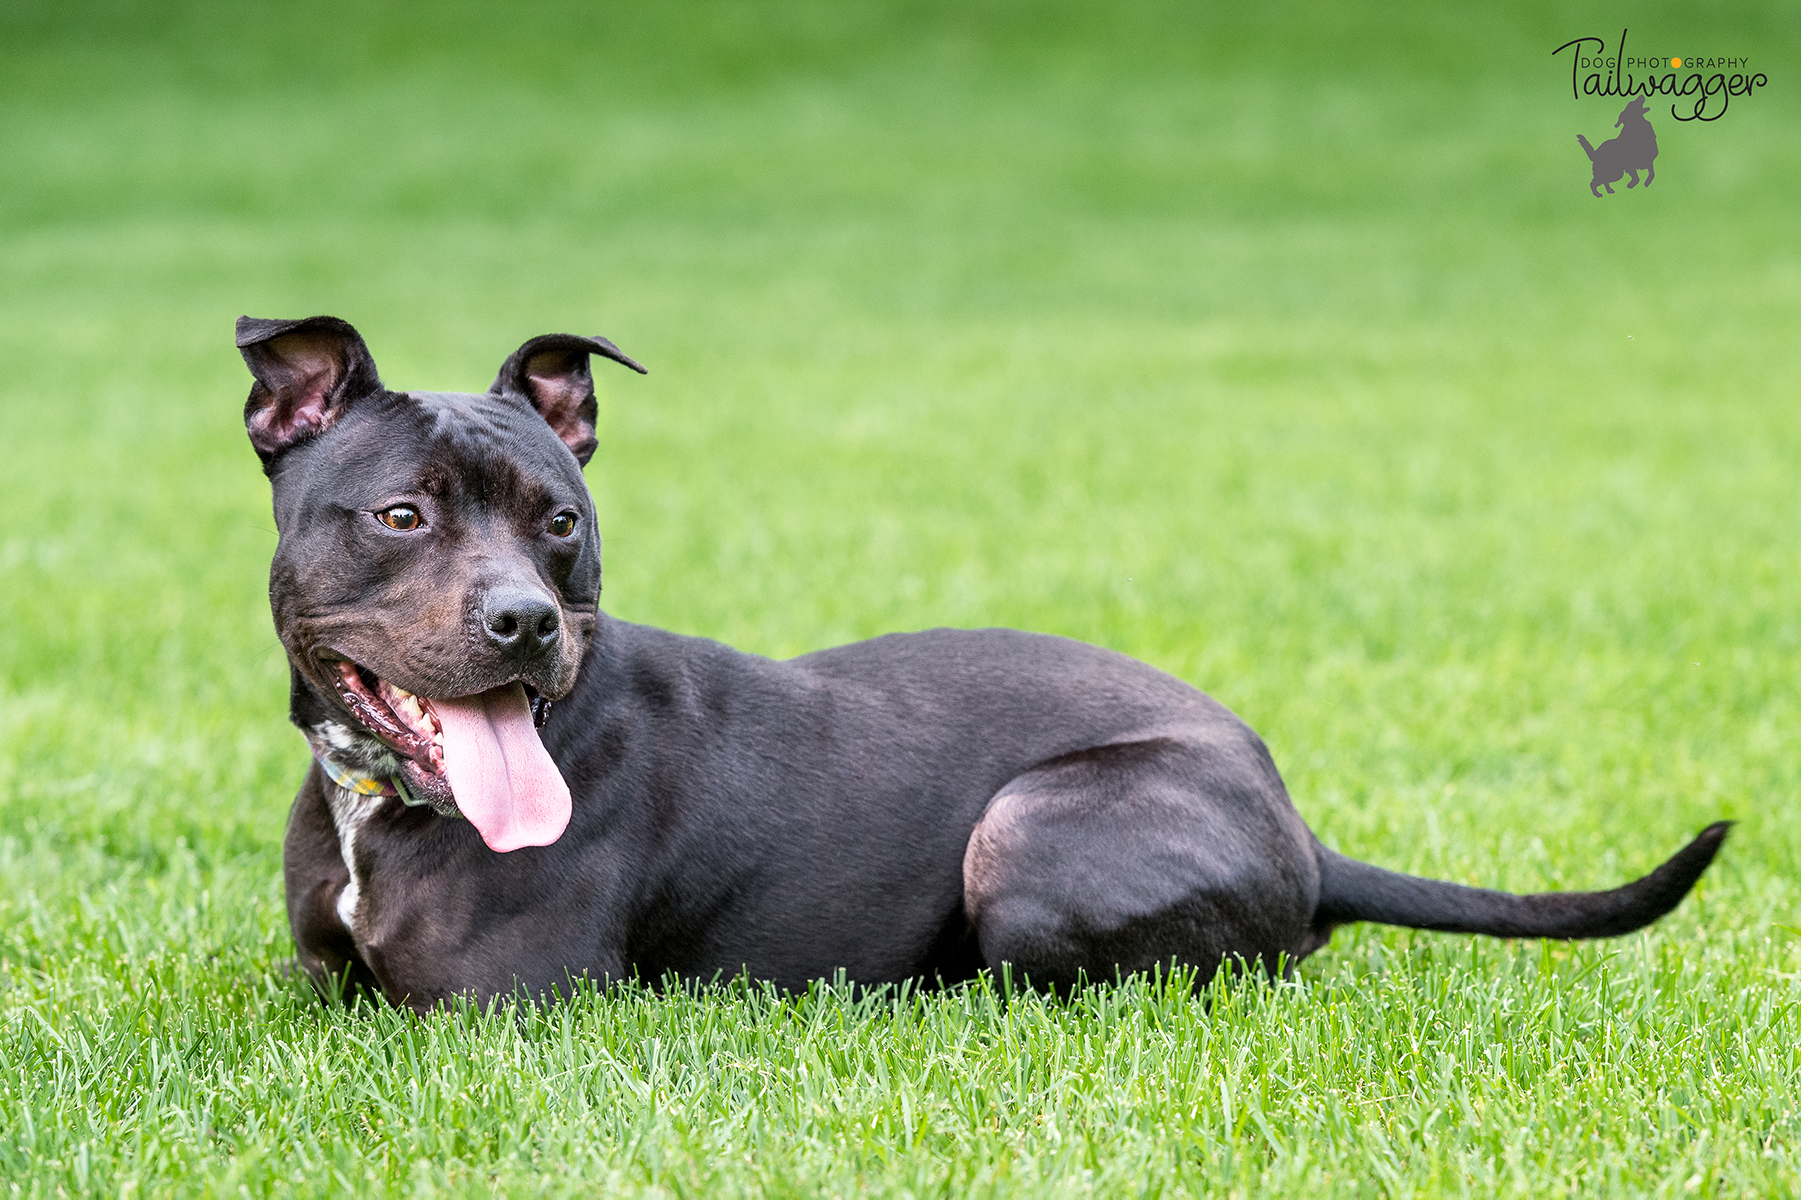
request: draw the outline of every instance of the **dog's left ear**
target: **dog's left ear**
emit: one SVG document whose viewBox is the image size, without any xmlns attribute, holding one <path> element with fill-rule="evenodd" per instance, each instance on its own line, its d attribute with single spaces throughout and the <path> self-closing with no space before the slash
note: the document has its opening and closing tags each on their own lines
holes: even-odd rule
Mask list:
<svg viewBox="0 0 1801 1200">
<path fill-rule="evenodd" d="M 490 391 L 495 394 L 515 393 L 527 399 L 584 466 L 598 445 L 595 430 L 597 407 L 590 367 L 590 355 L 599 354 L 645 375 L 647 369 L 620 351 L 609 339 L 552 333 L 528 340 L 504 362 Z"/>
</svg>

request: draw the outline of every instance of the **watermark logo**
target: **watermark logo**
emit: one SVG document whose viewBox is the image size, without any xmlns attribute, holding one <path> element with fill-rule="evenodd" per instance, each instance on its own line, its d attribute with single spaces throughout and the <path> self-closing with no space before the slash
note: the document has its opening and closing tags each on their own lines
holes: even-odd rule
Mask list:
<svg viewBox="0 0 1801 1200">
<path fill-rule="evenodd" d="M 1756 89 L 1769 83 L 1763 72 L 1749 73 L 1749 56 L 1682 55 L 1637 57 L 1626 54 L 1627 30 L 1623 28 L 1616 52 L 1609 53 L 1604 39 L 1592 37 L 1577 38 L 1553 50 L 1553 57 L 1571 49 L 1571 85 L 1573 99 L 1588 96 L 1654 97 L 1662 94 L 1672 97 L 1671 114 L 1677 121 L 1716 121 L 1725 115 L 1733 96 L 1749 97 Z"/>
<path fill-rule="evenodd" d="M 1621 132 L 1596 147 L 1579 132 L 1576 139 L 1592 164 L 1591 191 L 1596 197 L 1613 193 L 1612 183 L 1627 177 L 1627 189 L 1638 187 L 1642 170 L 1646 186 L 1655 178 L 1654 161 L 1659 153 L 1656 134 L 1648 117 L 1648 100 L 1661 96 L 1671 97 L 1670 114 L 1677 122 L 1714 122 L 1726 115 L 1733 97 L 1748 97 L 1769 83 L 1765 73 L 1751 71 L 1749 56 L 1689 55 L 1628 56 L 1626 48 L 1628 30 L 1623 28 L 1616 48 L 1610 53 L 1605 39 L 1594 37 L 1575 38 L 1552 51 L 1553 58 L 1570 51 L 1572 97 L 1624 97 L 1629 99 L 1614 125 Z"/>
</svg>

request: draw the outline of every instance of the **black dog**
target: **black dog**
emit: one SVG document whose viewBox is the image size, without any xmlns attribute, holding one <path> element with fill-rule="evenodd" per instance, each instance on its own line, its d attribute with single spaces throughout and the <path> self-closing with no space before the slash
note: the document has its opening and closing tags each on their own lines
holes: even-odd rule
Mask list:
<svg viewBox="0 0 1801 1200">
<path fill-rule="evenodd" d="M 597 609 L 601 547 L 581 468 L 595 448 L 591 353 L 643 370 L 606 339 L 551 334 L 524 343 L 486 394 L 397 393 L 384 388 L 360 336 L 340 319 L 296 321 L 239 320 L 237 341 L 255 378 L 245 422 L 272 482 L 280 538 L 270 577 L 275 624 L 292 662 L 292 715 L 316 754 L 292 812 L 285 848 L 286 899 L 302 965 L 323 986 L 343 975 L 421 1010 L 454 995 L 556 994 L 574 979 L 753 976 L 792 986 L 842 970 L 857 981 L 958 980 L 1001 966 L 1052 990 L 1178 961 L 1210 977 L 1223 961 L 1282 969 L 1327 943 L 1334 925 L 1361 920 L 1498 936 L 1603 937 L 1631 932 L 1673 908 L 1713 858 L 1728 828 L 1716 823 L 1652 874 L 1612 892 L 1518 896 L 1403 876 L 1327 851 L 1302 823 L 1261 740 L 1228 710 L 1187 684 L 1122 655 L 1060 638 L 1002 630 L 902 633 L 781 662 L 610 618 Z"/>
</svg>

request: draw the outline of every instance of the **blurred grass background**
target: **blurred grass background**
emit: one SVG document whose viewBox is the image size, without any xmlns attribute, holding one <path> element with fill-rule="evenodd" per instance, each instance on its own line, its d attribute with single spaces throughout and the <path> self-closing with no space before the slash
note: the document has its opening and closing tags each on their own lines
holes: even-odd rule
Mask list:
<svg viewBox="0 0 1801 1200">
<path fill-rule="evenodd" d="M 285 669 L 262 587 L 274 530 L 238 413 L 249 382 L 230 340 L 233 317 L 335 313 L 360 327 L 392 387 L 482 389 L 509 350 L 540 331 L 606 332 L 653 373 L 602 373 L 602 445 L 587 473 L 601 507 L 609 612 L 781 656 L 903 627 L 1004 624 L 1066 634 L 1133 653 L 1214 693 L 1265 734 L 1303 813 L 1328 844 L 1390 866 L 1517 889 L 1606 886 L 1652 865 L 1712 818 L 1743 822 L 1698 897 L 1642 941 L 1776 1013 L 1793 997 L 1797 791 L 1801 262 L 1793 20 L 1783 5 L 1635 6 L 1633 50 L 1749 54 L 1773 82 L 1713 125 L 1679 125 L 1657 106 L 1658 182 L 1596 201 L 1574 134 L 1609 135 L 1618 105 L 1569 99 L 1566 41 L 1625 23 L 1611 7 L 774 4 L 433 6 L 72 3 L 0 7 L 0 1004 L 19 1078 L 0 1085 L 0 1159 L 35 1184 L 221 1187 L 252 1147 L 280 1187 L 291 1144 L 258 1136 L 156 1167 L 134 1110 L 87 1128 L 74 1097 L 119 1086 L 110 1069 L 64 1069 L 23 1030 L 79 1027 L 152 962 L 266 1052 L 345 1035 L 285 978 L 278 839 L 307 752 L 285 721 Z M 1628 1192 L 1727 1154 L 1738 1187 L 1793 1180 L 1795 1039 L 1777 1076 L 1744 1085 L 1773 1125 L 1688 1116 L 1654 1150 L 1618 1151 Z M 1357 982 L 1405 946 L 1422 981 L 1469 953 L 1464 943 L 1365 929 L 1313 960 L 1303 978 Z M 776 1132 L 769 1176 L 643 1168 L 618 1186 L 839 1187 Z M 401 1187 L 409 1142 L 391 1130 L 371 1169 L 372 1186 Z M 1266 1151 L 1304 1190 L 1341 1186 L 1290 1148 Z M 1580 1138 L 1551 1153 L 1576 1188 L 1596 1187 Z M 1402 1150 L 1364 1186 L 1427 1187 Z M 439 1182 L 506 1179 L 476 1148 Z M 1666 1068 L 1615 1062 L 1601 1074 L 1661 1088 Z M 156 1007 L 136 1047 L 186 1044 Z M 856 1168 L 856 1187 L 904 1191 L 903 1175 Z M 1197 1187 L 1158 1170 L 1154 1139 L 1138 1186 Z M 1575 967 L 1607 977 L 1606 948 L 1576 949 Z M 76 1173 L 79 1146 L 114 1173 Z M 907 1170 L 958 1157 L 926 1146 Z"/>
</svg>

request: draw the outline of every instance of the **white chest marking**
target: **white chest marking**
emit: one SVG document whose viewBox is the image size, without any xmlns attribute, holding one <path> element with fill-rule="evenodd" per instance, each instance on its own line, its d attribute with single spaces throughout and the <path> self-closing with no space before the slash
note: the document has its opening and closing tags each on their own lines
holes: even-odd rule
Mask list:
<svg viewBox="0 0 1801 1200">
<path fill-rule="evenodd" d="M 355 936 L 355 919 L 360 897 L 360 887 L 354 856 L 355 838 L 361 826 L 386 797 L 381 795 L 361 795 L 328 783 L 325 789 L 343 860 L 350 878 L 336 901 L 336 912 L 346 930 Z"/>
</svg>

